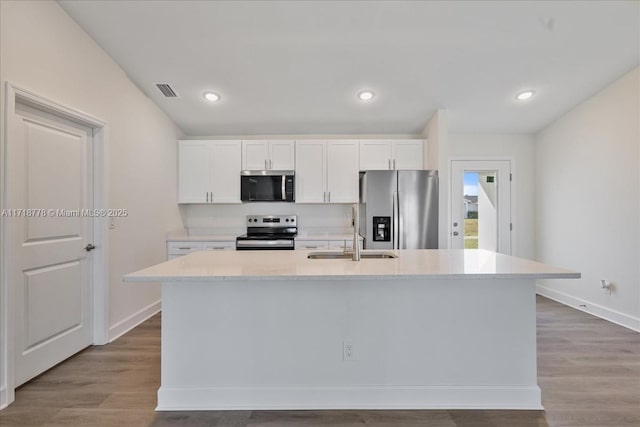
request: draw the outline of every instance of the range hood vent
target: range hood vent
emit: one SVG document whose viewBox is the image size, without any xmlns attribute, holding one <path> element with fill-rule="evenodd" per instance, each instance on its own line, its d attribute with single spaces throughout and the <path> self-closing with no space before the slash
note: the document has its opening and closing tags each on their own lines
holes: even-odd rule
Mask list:
<svg viewBox="0 0 640 427">
<path fill-rule="evenodd" d="M 177 97 L 177 95 L 175 91 L 171 88 L 169 84 L 156 84 L 157 88 L 161 91 L 164 96 L 168 98 L 172 98 Z"/>
</svg>

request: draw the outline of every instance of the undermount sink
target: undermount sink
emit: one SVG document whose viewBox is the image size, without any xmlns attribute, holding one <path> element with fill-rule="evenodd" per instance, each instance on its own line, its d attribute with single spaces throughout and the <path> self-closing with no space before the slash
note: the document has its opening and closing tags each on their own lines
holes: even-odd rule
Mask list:
<svg viewBox="0 0 640 427">
<path fill-rule="evenodd" d="M 348 253 L 336 251 L 323 251 L 321 252 L 313 252 L 308 254 L 307 259 L 353 259 L 353 253 Z M 364 251 L 364 250 L 360 252 L 360 259 L 385 259 L 398 258 L 398 256 L 392 252 L 380 251 Z"/>
</svg>

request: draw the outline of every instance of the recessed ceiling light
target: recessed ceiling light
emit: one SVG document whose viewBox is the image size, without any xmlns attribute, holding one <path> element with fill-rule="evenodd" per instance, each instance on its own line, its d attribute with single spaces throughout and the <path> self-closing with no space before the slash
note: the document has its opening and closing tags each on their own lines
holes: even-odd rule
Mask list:
<svg viewBox="0 0 640 427">
<path fill-rule="evenodd" d="M 358 93 L 358 98 L 362 101 L 369 101 L 373 99 L 375 95 L 374 92 L 370 91 L 363 91 Z"/>
<path fill-rule="evenodd" d="M 535 93 L 535 91 L 531 90 L 527 90 L 519 93 L 515 96 L 516 99 L 520 101 L 524 101 L 530 99 Z"/>
<path fill-rule="evenodd" d="M 203 95 L 206 100 L 213 102 L 218 101 L 220 98 L 221 97 L 217 94 L 213 92 L 205 92 Z"/>
</svg>

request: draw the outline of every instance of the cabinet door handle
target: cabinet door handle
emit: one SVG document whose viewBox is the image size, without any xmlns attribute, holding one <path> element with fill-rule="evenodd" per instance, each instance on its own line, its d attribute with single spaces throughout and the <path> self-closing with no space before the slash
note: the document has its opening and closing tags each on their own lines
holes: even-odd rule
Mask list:
<svg viewBox="0 0 640 427">
<path fill-rule="evenodd" d="M 396 159 L 393 159 L 393 168 L 395 171 L 396 167 Z"/>
<path fill-rule="evenodd" d="M 272 159 L 269 159 L 269 169 L 273 169 L 272 163 Z"/>
<path fill-rule="evenodd" d="M 209 200 L 209 192 L 206 192 L 206 201 L 208 204 Z"/>
<path fill-rule="evenodd" d="M 330 192 L 328 192 L 328 196 L 327 199 L 329 200 L 327 200 L 330 204 Z"/>
<path fill-rule="evenodd" d="M 267 163 L 267 159 L 265 158 L 264 162 L 265 168 L 265 170 L 268 169 Z"/>
<path fill-rule="evenodd" d="M 393 169 L 391 167 L 391 159 L 388 159 L 388 168 L 389 170 Z"/>
<path fill-rule="evenodd" d="M 323 202 L 326 202 L 326 192 L 323 192 Z"/>
</svg>

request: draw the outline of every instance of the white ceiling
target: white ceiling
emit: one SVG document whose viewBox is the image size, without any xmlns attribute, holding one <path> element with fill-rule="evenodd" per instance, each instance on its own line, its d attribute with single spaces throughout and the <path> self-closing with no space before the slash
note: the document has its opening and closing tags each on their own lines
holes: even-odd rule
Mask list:
<svg viewBox="0 0 640 427">
<path fill-rule="evenodd" d="M 533 1 L 410 2 L 284 1 L 246 2 L 185 1 L 59 1 L 63 8 L 108 52 L 138 86 L 189 135 L 326 134 L 418 134 L 438 107 L 449 110 L 450 130 L 457 132 L 535 132 L 640 63 L 640 4 L 636 1 Z M 515 92 L 529 88 L 538 92 L 528 104 L 514 101 Z M 168 82 L 180 97 L 166 100 L 154 85 Z M 372 103 L 357 102 L 355 94 L 366 87 L 377 93 Z M 216 104 L 206 103 L 201 94 L 210 89 L 223 96 Z"/>
</svg>

